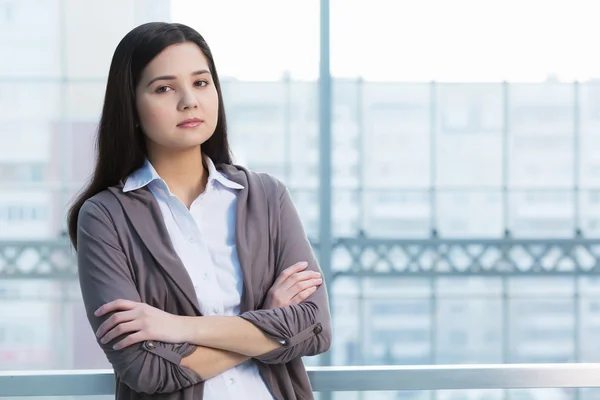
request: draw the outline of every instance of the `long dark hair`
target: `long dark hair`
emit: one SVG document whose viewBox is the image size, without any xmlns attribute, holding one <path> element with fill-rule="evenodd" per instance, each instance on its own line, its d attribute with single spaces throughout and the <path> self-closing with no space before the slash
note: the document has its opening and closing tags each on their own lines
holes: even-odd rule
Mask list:
<svg viewBox="0 0 600 400">
<path fill-rule="evenodd" d="M 97 134 L 96 153 L 96 165 L 90 182 L 75 200 L 69 211 L 67 220 L 70 239 L 75 248 L 77 247 L 77 224 L 79 212 L 85 201 L 111 186 L 116 185 L 134 171 L 142 166 L 146 155 L 145 139 L 142 131 L 136 127 L 139 121 L 135 98 L 135 91 L 144 68 L 161 52 L 170 45 L 188 42 L 193 42 L 200 48 L 207 60 L 218 95 L 218 120 L 214 133 L 202 146 L 202 152 L 211 158 L 215 164 L 231 164 L 232 160 L 227 137 L 226 119 L 221 89 L 213 57 L 208 45 L 199 33 L 186 25 L 174 23 L 152 22 L 136 27 L 123 38 L 116 49 L 110 66 L 103 108 Z"/>
</svg>

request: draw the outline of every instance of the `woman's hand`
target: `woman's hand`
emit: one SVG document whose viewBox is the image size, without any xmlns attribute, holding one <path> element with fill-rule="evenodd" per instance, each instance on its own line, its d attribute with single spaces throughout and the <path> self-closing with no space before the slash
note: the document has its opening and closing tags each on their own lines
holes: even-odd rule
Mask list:
<svg viewBox="0 0 600 400">
<path fill-rule="evenodd" d="M 318 286 L 322 284 L 321 274 L 314 271 L 304 271 L 308 265 L 306 262 L 300 262 L 289 267 L 282 272 L 269 290 L 263 308 L 270 309 L 297 304 L 305 300 L 317 290 Z"/>
<path fill-rule="evenodd" d="M 116 312 L 102 323 L 96 333 L 97 337 L 101 338 L 101 342 L 105 344 L 124 334 L 129 335 L 113 346 L 115 350 L 123 349 L 133 344 L 147 340 L 155 340 L 170 343 L 181 343 L 186 342 L 188 326 L 184 317 L 171 314 L 143 303 L 120 299 L 105 304 L 95 311 L 95 316 L 100 317 L 111 312 Z"/>
</svg>

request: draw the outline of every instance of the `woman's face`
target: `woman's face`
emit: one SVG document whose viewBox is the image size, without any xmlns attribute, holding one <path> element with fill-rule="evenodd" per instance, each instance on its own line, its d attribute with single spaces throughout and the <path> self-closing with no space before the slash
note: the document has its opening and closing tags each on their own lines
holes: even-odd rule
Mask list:
<svg viewBox="0 0 600 400">
<path fill-rule="evenodd" d="M 198 46 L 189 42 L 169 46 L 165 49 L 149 63 L 143 71 L 136 92 L 136 105 L 140 121 L 140 127 L 146 136 L 149 151 L 156 151 L 162 149 L 186 149 L 200 145 L 210 138 L 216 127 L 218 119 L 218 96 L 206 58 Z"/>
</svg>

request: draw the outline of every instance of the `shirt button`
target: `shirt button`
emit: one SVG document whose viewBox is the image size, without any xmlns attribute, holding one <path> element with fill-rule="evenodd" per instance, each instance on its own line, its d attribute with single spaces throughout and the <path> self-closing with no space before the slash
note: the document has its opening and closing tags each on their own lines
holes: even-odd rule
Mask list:
<svg viewBox="0 0 600 400">
<path fill-rule="evenodd" d="M 229 384 L 231 385 L 235 384 L 235 380 L 234 378 L 230 378 L 229 380 Z"/>
<path fill-rule="evenodd" d="M 188 239 L 189 242 L 193 243 L 195 240 L 193 236 L 189 236 Z"/>
<path fill-rule="evenodd" d="M 219 310 L 217 308 L 213 308 L 212 311 L 213 315 L 217 315 Z"/>
<path fill-rule="evenodd" d="M 209 279 L 208 278 L 208 273 L 203 273 L 202 278 L 205 280 Z"/>
</svg>

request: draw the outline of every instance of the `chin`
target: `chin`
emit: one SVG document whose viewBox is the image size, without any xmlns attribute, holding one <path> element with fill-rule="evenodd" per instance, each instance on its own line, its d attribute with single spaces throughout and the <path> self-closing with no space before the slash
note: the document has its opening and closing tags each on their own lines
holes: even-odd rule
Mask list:
<svg viewBox="0 0 600 400">
<path fill-rule="evenodd" d="M 188 141 L 184 143 L 179 143 L 175 145 L 175 147 L 184 150 L 196 148 L 201 146 L 205 143 L 208 138 L 206 140 L 198 141 Z"/>
<path fill-rule="evenodd" d="M 159 138 L 150 141 L 165 149 L 178 150 L 184 150 L 194 148 L 199 146 L 206 142 L 211 137 L 213 132 L 199 131 L 201 130 L 194 131 L 190 130 L 186 132 L 177 131 Z"/>
<path fill-rule="evenodd" d="M 182 147 L 186 148 L 191 147 L 195 147 L 201 145 L 207 141 L 212 135 L 212 133 L 200 132 L 190 132 L 184 136 L 180 134 L 174 137 L 171 144 L 177 147 Z"/>
</svg>

